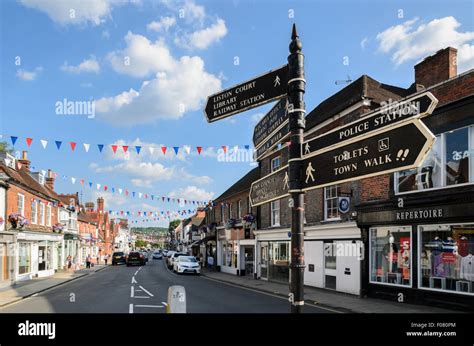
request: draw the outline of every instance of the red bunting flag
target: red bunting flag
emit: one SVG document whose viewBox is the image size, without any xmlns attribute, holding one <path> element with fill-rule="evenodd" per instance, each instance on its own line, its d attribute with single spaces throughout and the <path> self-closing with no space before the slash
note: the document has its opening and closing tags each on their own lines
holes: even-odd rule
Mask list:
<svg viewBox="0 0 474 346">
<path fill-rule="evenodd" d="M 71 142 L 69 143 L 71 147 L 71 150 L 74 151 L 76 146 L 76 142 Z"/>
<path fill-rule="evenodd" d="M 104 191 L 107 191 L 108 188 L 105 184 L 104 189 Z"/>
<path fill-rule="evenodd" d="M 127 197 L 129 193 L 127 189 L 125 192 L 125 193 Z"/>
<path fill-rule="evenodd" d="M 84 179 L 81 179 L 80 182 L 83 187 L 84 184 Z"/>
<path fill-rule="evenodd" d="M 124 152 L 127 152 L 128 148 L 128 146 L 124 146 L 126 145 L 122 146 Z"/>
<path fill-rule="evenodd" d="M 32 143 L 33 139 L 31 138 L 26 138 L 27 145 L 29 148 Z"/>
<path fill-rule="evenodd" d="M 161 149 L 164 155 L 166 155 L 167 147 L 166 146 L 162 146 Z"/>
<path fill-rule="evenodd" d="M 222 146 L 224 153 L 227 153 L 227 146 Z"/>
<path fill-rule="evenodd" d="M 197 149 L 198 154 L 200 154 L 202 150 L 202 147 L 198 146 Z"/>
<path fill-rule="evenodd" d="M 118 146 L 116 145 L 111 145 L 112 149 L 114 153 L 115 154 L 117 150 Z"/>
</svg>

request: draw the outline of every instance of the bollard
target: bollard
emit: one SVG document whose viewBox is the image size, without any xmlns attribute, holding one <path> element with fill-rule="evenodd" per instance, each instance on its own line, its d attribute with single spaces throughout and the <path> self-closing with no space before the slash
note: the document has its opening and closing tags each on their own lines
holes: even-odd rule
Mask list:
<svg viewBox="0 0 474 346">
<path fill-rule="evenodd" d="M 186 294 L 184 286 L 179 286 L 175 285 L 168 288 L 168 297 L 166 311 L 168 313 L 186 313 Z"/>
</svg>

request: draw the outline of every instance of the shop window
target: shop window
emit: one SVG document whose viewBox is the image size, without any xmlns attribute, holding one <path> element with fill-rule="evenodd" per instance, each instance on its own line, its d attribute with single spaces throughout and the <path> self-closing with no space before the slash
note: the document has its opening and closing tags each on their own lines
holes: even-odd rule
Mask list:
<svg viewBox="0 0 474 346">
<path fill-rule="evenodd" d="M 25 274 L 30 272 L 31 270 L 31 247 L 30 243 L 19 243 L 18 247 L 19 251 L 18 262 L 18 270 L 19 274 Z"/>
<path fill-rule="evenodd" d="M 390 284 L 394 285 L 411 286 L 411 227 L 379 227 L 370 229 L 370 282 L 375 283 Z"/>
<path fill-rule="evenodd" d="M 469 225 L 433 225 L 419 226 L 420 251 L 419 256 L 419 287 L 423 288 L 454 292 L 474 295 L 474 224 Z"/>
<path fill-rule="evenodd" d="M 474 182 L 473 171 L 474 173 L 474 160 L 470 159 L 470 155 L 474 150 L 474 126 L 471 126 L 451 131 L 438 135 L 427 157 L 419 168 L 399 172 L 395 174 L 395 191 L 399 193 L 424 190 L 434 188 L 440 188 Z"/>
<path fill-rule="evenodd" d="M 271 202 L 271 226 L 275 227 L 280 226 L 280 201 L 279 200 Z"/>
<path fill-rule="evenodd" d="M 20 194 L 18 194 L 17 206 L 18 212 L 20 215 L 24 216 L 24 205 L 25 199 L 24 195 Z"/>
<path fill-rule="evenodd" d="M 271 160 L 271 172 L 273 172 L 280 168 L 281 161 L 280 160 L 280 156 L 278 156 L 276 157 Z"/>
<path fill-rule="evenodd" d="M 278 281 L 285 282 L 289 282 L 289 272 L 290 250 L 290 242 L 269 242 L 269 249 L 268 279 Z"/>
<path fill-rule="evenodd" d="M 36 224 L 37 222 L 37 203 L 36 201 L 32 201 L 31 206 L 31 222 L 32 224 Z"/>
<path fill-rule="evenodd" d="M 338 198 L 340 190 L 339 186 L 338 185 L 335 185 L 324 188 L 324 195 L 325 201 L 324 205 L 325 211 L 325 220 L 338 219 L 340 218 L 338 207 Z"/>
</svg>

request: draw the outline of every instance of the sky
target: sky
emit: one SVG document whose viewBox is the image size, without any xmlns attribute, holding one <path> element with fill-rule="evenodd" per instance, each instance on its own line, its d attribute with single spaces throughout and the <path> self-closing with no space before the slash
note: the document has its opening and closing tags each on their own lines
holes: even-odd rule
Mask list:
<svg viewBox="0 0 474 346">
<path fill-rule="evenodd" d="M 211 124 L 206 121 L 203 112 L 207 96 L 286 64 L 292 23 L 296 23 L 303 47 L 307 85 L 305 97 L 308 113 L 322 101 L 348 84 L 335 85 L 337 80 L 355 80 L 364 73 L 381 82 L 402 87 L 409 87 L 414 78 L 413 64 L 449 45 L 458 49 L 458 74 L 474 67 L 474 10 L 472 1 L 261 1 L 239 0 L 228 1 L 170 0 L 1 0 L 0 130 L 1 140 L 10 141 L 10 136 L 19 137 L 14 147 L 16 153 L 26 149 L 35 171 L 51 169 L 58 174 L 55 187 L 59 193 L 80 192 L 83 203 L 104 196 L 107 210 L 162 212 L 195 209 L 194 205 L 163 202 L 144 198 L 144 194 L 205 201 L 215 198 L 256 165 L 248 159 L 237 162 L 223 160 L 223 145 L 230 152 L 235 149 L 247 152 L 252 149 L 252 137 L 255 124 L 271 107 L 271 103 Z M 64 101 L 87 102 L 93 108 L 69 114 L 60 108 Z M 169 221 L 161 219 L 152 225 L 166 226 Z M 117 189 L 128 190 L 131 195 L 119 194 Z M 119 146 L 115 154 L 111 148 L 111 143 Z M 152 226 L 138 218 L 140 226 Z M 71 150 L 69 142 L 77 143 L 75 150 Z M 96 144 L 105 144 L 100 153 Z M 33 138 L 29 148 L 25 138 Z M 63 142 L 57 150 L 55 140 Z M 87 153 L 83 143 L 91 144 Z M 129 146 L 128 153 L 124 152 L 122 145 Z M 161 149 L 162 145 L 168 148 L 165 155 Z M 138 155 L 134 146 L 142 146 Z M 176 156 L 173 147 L 180 147 Z M 196 146 L 203 148 L 199 155 Z M 84 178 L 84 187 L 78 182 Z"/>
</svg>

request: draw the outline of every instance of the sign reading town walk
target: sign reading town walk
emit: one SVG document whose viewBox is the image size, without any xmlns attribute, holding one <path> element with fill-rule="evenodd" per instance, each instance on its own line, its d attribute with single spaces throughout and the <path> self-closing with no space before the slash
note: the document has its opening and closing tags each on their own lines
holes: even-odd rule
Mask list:
<svg viewBox="0 0 474 346">
<path fill-rule="evenodd" d="M 337 146 L 344 142 L 358 138 L 364 138 L 369 133 L 415 117 L 422 117 L 431 114 L 439 101 L 429 92 L 425 92 L 418 95 L 402 100 L 394 102 L 387 102 L 373 112 L 369 113 L 359 120 L 337 128 L 328 132 L 323 135 L 316 137 L 304 142 L 302 145 L 303 158 L 309 157 L 315 155 L 321 150 L 326 150 L 334 146 Z"/>
<path fill-rule="evenodd" d="M 395 125 L 382 132 L 376 132 L 372 135 L 351 143 L 339 145 L 335 148 L 326 150 L 314 156 L 307 158 L 303 161 L 303 190 L 309 190 L 326 186 L 370 177 L 418 167 L 424 159 L 434 142 L 435 137 L 427 127 L 418 119 L 414 119 Z"/>
<path fill-rule="evenodd" d="M 288 165 L 283 167 L 256 181 L 252 183 L 249 196 L 251 207 L 256 206 L 270 202 L 284 197 L 289 195 L 289 184 Z"/>
<path fill-rule="evenodd" d="M 289 123 L 286 122 L 277 130 L 269 137 L 264 141 L 262 145 L 261 145 L 255 149 L 254 158 L 258 160 L 264 157 L 269 151 L 289 137 L 290 133 Z"/>
<path fill-rule="evenodd" d="M 285 65 L 260 76 L 212 95 L 208 96 L 205 110 L 205 114 L 208 122 L 213 122 L 256 107 L 286 96 L 288 88 L 288 65 Z"/>
</svg>

